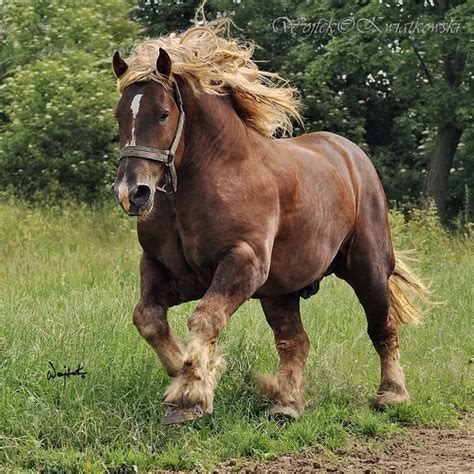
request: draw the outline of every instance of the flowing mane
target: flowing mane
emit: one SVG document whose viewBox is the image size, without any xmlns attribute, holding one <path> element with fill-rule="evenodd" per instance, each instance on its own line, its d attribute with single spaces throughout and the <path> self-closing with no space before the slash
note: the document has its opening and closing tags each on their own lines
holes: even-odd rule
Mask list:
<svg viewBox="0 0 474 474">
<path fill-rule="evenodd" d="M 178 75 L 188 82 L 196 93 L 231 95 L 236 112 L 246 124 L 265 136 L 273 136 L 277 130 L 284 134 L 292 134 L 292 118 L 300 122 L 299 103 L 295 89 L 280 81 L 280 77 L 276 74 L 260 70 L 252 57 L 255 47 L 253 43 L 230 38 L 228 33 L 230 20 L 222 19 L 203 26 L 192 27 L 182 33 L 176 33 L 145 41 L 137 46 L 132 54 L 126 61 L 129 67 L 125 74 L 118 81 L 118 87 L 121 92 L 129 85 L 135 82 L 146 80 L 149 75 L 154 72 L 160 46 L 167 51 L 172 61 L 172 72 Z"/>
</svg>

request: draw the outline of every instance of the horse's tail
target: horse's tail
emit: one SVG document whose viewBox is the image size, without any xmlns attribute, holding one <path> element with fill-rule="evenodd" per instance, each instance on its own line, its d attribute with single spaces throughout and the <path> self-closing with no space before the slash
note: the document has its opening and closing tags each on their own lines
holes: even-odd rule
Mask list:
<svg viewBox="0 0 474 474">
<path fill-rule="evenodd" d="M 389 291 L 391 303 L 391 315 L 400 324 L 421 324 L 427 308 L 431 305 L 430 296 L 431 292 L 427 285 L 422 281 L 418 275 L 409 268 L 407 261 L 412 260 L 407 252 L 396 251 L 395 254 L 396 261 L 394 270 L 389 279 Z"/>
</svg>

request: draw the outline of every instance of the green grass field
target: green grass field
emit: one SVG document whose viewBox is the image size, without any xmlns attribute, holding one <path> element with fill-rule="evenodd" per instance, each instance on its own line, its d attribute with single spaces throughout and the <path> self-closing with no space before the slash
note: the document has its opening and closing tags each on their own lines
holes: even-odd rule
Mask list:
<svg viewBox="0 0 474 474">
<path fill-rule="evenodd" d="M 133 220 L 125 217 L 115 206 L 92 210 L 85 207 L 37 210 L 13 203 L 0 205 L 0 342 L 1 348 L 0 469 L 81 472 L 145 470 L 155 468 L 206 469 L 227 458 L 253 457 L 265 460 L 280 452 L 295 451 L 318 444 L 330 450 L 341 446 L 348 437 L 363 437 L 375 440 L 411 425 L 459 426 L 460 414 L 472 410 L 472 341 L 474 261 L 472 239 L 465 235 L 448 236 L 429 213 L 416 213 L 407 225 L 399 214 L 391 215 L 396 248 L 418 248 L 421 275 L 432 280 L 435 300 L 443 302 L 432 310 L 425 325 L 401 329 L 401 353 L 413 404 L 379 413 L 370 410 L 370 400 L 377 387 L 379 372 L 378 359 L 366 334 L 365 316 L 349 286 L 333 277 L 325 279 L 317 296 L 302 302 L 303 319 L 312 344 L 306 371 L 308 407 L 299 421 L 281 426 L 265 416 L 265 405 L 255 396 L 251 370 L 274 371 L 277 361 L 272 335 L 257 301 L 248 302 L 235 314 L 219 342 L 227 354 L 228 367 L 217 390 L 214 415 L 190 424 L 171 428 L 159 425 L 163 409 L 160 398 L 169 380 L 152 350 L 141 338 L 130 320 L 138 295 L 138 262 L 140 253 Z M 47 380 L 48 360 L 58 367 L 84 365 L 87 377 L 70 377 L 65 386 L 61 379 Z M 195 303 L 172 308 L 170 320 L 180 336 L 184 336 L 186 319 Z"/>
</svg>

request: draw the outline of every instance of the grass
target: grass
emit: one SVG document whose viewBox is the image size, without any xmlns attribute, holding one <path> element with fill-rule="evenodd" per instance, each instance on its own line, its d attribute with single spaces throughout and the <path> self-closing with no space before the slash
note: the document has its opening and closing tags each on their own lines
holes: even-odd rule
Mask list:
<svg viewBox="0 0 474 474">
<path fill-rule="evenodd" d="M 90 209 L 82 206 L 39 210 L 12 203 L 0 205 L 0 364 L 2 393 L 0 411 L 0 468 L 7 470 L 35 470 L 75 472 L 130 472 L 155 468 L 184 469 L 208 469 L 228 458 L 252 457 L 265 460 L 281 452 L 296 451 L 317 444 L 334 451 L 349 437 L 378 438 L 397 432 L 408 425 L 459 426 L 459 414 L 472 410 L 472 331 L 474 266 L 472 241 L 467 234 L 453 238 L 440 228 L 432 214 L 416 212 L 407 224 L 398 213 L 391 216 L 397 248 L 418 248 L 422 275 L 432 279 L 435 298 L 445 303 L 434 308 L 423 327 L 401 329 L 402 356 L 413 404 L 379 413 L 371 411 L 368 404 L 378 385 L 379 363 L 366 334 L 365 317 L 351 289 L 333 277 L 324 280 L 319 295 L 302 302 L 302 314 L 312 347 L 306 370 L 308 408 L 299 421 L 283 426 L 265 416 L 263 403 L 255 396 L 251 375 L 253 368 L 266 371 L 276 368 L 277 359 L 272 337 L 256 300 L 246 304 L 233 317 L 220 341 L 227 353 L 228 367 L 217 390 L 214 416 L 186 425 L 166 428 L 159 424 L 163 409 L 160 398 L 169 380 L 149 346 L 141 339 L 131 322 L 132 309 L 138 298 L 138 261 L 140 252 L 133 223 L 114 208 Z M 75 369 L 80 362 L 88 373 L 84 379 L 72 377 L 65 386 L 61 380 L 47 380 L 48 361 Z M 172 308 L 170 318 L 179 335 L 184 336 L 187 318 L 195 303 Z"/>
</svg>

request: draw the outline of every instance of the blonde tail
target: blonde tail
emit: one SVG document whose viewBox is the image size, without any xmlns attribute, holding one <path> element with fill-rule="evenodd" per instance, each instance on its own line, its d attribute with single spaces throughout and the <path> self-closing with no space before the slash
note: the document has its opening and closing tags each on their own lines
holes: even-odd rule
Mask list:
<svg viewBox="0 0 474 474">
<path fill-rule="evenodd" d="M 389 279 L 389 291 L 391 303 L 391 316 L 400 324 L 421 324 L 425 313 L 428 308 L 432 304 L 429 297 L 431 292 L 427 286 L 408 266 L 407 262 L 414 259 L 409 257 L 409 252 L 405 252 L 395 251 L 396 260 L 395 269 Z"/>
</svg>

